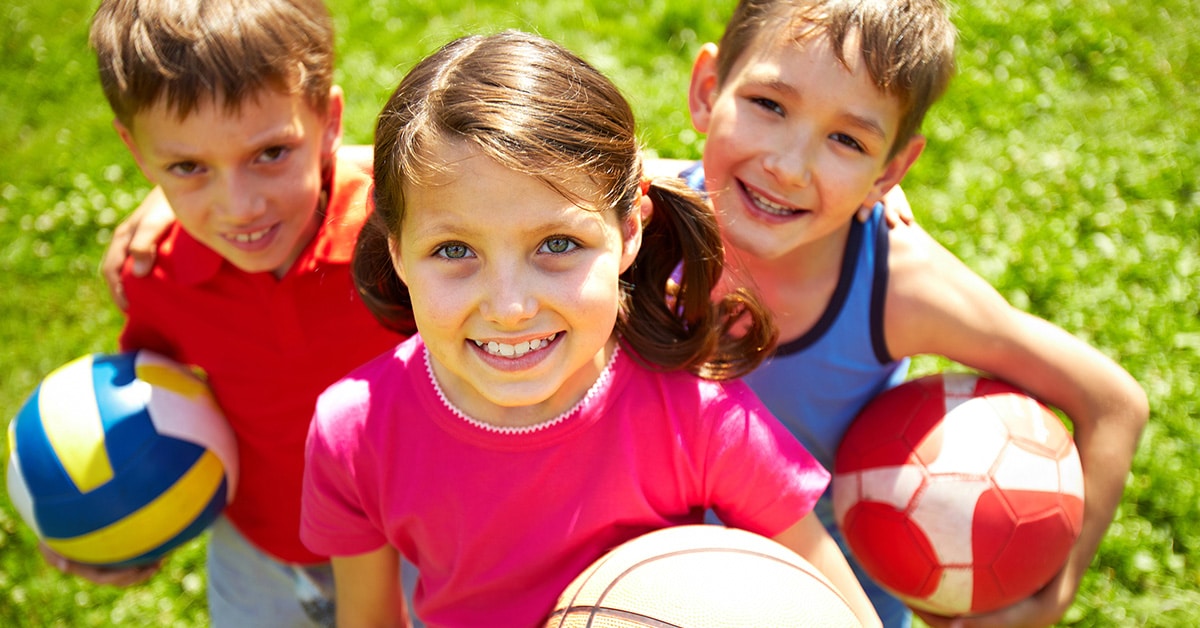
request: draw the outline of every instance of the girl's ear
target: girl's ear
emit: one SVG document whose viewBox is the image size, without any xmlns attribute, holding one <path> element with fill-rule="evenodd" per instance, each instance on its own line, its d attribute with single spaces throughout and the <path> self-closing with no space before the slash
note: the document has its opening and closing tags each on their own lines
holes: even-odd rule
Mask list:
<svg viewBox="0 0 1200 628">
<path fill-rule="evenodd" d="M 404 268 L 400 253 L 400 244 L 397 238 L 393 235 L 389 234 L 387 238 L 388 247 L 393 267 L 400 279 L 406 283 Z"/>
<path fill-rule="evenodd" d="M 642 245 L 643 224 L 641 212 L 643 195 L 639 192 L 633 209 L 623 221 L 622 228 L 622 237 L 623 243 L 621 259 L 620 272 L 624 273 L 635 261 Z"/>
<path fill-rule="evenodd" d="M 702 133 L 707 133 L 712 109 L 718 91 L 717 61 L 718 49 L 715 43 L 706 43 L 700 50 L 694 63 L 689 88 L 689 108 L 693 124 L 696 130 Z"/>
</svg>

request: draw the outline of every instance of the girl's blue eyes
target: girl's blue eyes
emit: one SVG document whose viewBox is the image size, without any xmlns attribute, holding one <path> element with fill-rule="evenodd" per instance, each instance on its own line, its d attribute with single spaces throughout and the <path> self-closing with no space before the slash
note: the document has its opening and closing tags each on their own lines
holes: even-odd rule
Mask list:
<svg viewBox="0 0 1200 628">
<path fill-rule="evenodd" d="M 465 244 L 448 244 L 442 246 L 436 250 L 435 254 L 448 259 L 462 259 L 468 257 L 471 253 L 470 249 Z"/>
<path fill-rule="evenodd" d="M 538 252 L 555 255 L 567 253 L 579 247 L 578 243 L 572 239 L 564 236 L 547 238 L 538 248 Z M 458 243 L 450 243 L 439 246 L 434 252 L 436 256 L 453 260 L 470 258 L 475 256 L 473 251 L 466 244 Z"/>
<path fill-rule="evenodd" d="M 554 237 L 546 240 L 540 248 L 550 253 L 555 254 L 565 253 L 578 247 L 576 243 L 570 239 L 565 237 Z"/>
</svg>

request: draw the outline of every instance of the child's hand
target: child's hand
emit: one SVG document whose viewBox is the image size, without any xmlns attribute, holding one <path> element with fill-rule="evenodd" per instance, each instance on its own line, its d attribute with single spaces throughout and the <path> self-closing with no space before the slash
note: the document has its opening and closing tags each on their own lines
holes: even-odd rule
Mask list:
<svg viewBox="0 0 1200 628">
<path fill-rule="evenodd" d="M 914 216 L 910 205 L 902 189 L 898 185 L 891 188 L 884 196 L 882 200 L 884 207 L 884 218 L 889 227 L 895 227 L 901 224 L 910 225 L 914 223 Z M 857 217 L 860 222 L 867 222 L 873 210 L 873 206 L 864 206 L 857 212 Z"/>
<path fill-rule="evenodd" d="M 1032 596 L 1007 607 L 989 613 L 972 616 L 952 618 L 934 615 L 914 609 L 914 613 L 933 628 L 1007 628 L 1013 626 L 1018 626 L 1034 628 L 1052 626 L 1059 621 L 1069 608 L 1074 596 L 1074 588 L 1067 585 L 1064 573 L 1060 572 L 1047 586 Z"/>
<path fill-rule="evenodd" d="M 81 577 L 95 584 L 124 587 L 139 584 L 147 580 L 160 570 L 162 561 L 158 561 L 149 565 L 117 569 L 97 567 L 72 561 L 56 553 L 43 543 L 39 543 L 39 550 L 48 563 L 63 573 Z"/>
<path fill-rule="evenodd" d="M 120 309 L 125 310 L 128 306 L 120 279 L 121 271 L 127 260 L 132 258 L 132 273 L 136 276 L 145 276 L 153 266 L 158 242 L 166 232 L 175 217 L 160 188 L 156 187 L 129 216 L 115 230 L 101 263 L 100 271 L 109 288 L 113 300 Z"/>
</svg>

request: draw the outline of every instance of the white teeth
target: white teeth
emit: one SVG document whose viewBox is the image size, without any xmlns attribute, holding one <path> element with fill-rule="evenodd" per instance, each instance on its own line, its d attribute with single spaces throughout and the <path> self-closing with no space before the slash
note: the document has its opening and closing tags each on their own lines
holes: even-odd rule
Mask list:
<svg viewBox="0 0 1200 628">
<path fill-rule="evenodd" d="M 249 243 L 257 241 L 263 238 L 271 229 L 265 229 L 263 230 L 251 233 L 244 233 L 230 234 L 228 238 L 240 243 Z"/>
<path fill-rule="evenodd" d="M 476 340 L 472 341 L 479 347 L 484 348 L 489 354 L 512 358 L 517 358 L 534 351 L 542 349 L 548 346 L 556 337 L 557 333 L 540 339 L 536 339 L 532 341 L 524 341 L 514 345 L 492 341 L 484 342 Z"/>
<path fill-rule="evenodd" d="M 747 191 L 754 202 L 759 208 L 766 212 L 774 215 L 785 216 L 793 215 L 802 211 L 776 203 L 765 198 L 748 189 Z"/>
</svg>

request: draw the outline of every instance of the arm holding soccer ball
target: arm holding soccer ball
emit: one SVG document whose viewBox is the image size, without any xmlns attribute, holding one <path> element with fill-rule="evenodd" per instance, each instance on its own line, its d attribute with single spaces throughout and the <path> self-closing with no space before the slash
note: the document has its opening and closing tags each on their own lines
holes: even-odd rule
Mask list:
<svg viewBox="0 0 1200 628">
<path fill-rule="evenodd" d="M 919 613 L 932 626 L 1044 626 L 1054 624 L 1067 611 L 1115 513 L 1149 410 L 1145 392 L 1124 369 L 1093 347 L 1051 323 L 1010 306 L 997 291 L 918 227 L 904 227 L 891 231 L 890 276 L 885 312 L 885 333 L 889 350 L 895 356 L 937 354 L 1010 382 L 1065 413 L 1074 424 L 1074 437 L 1084 473 L 1085 506 L 1082 530 L 1061 572 L 1044 588 L 1029 599 L 992 613 L 953 620 Z"/>
</svg>

